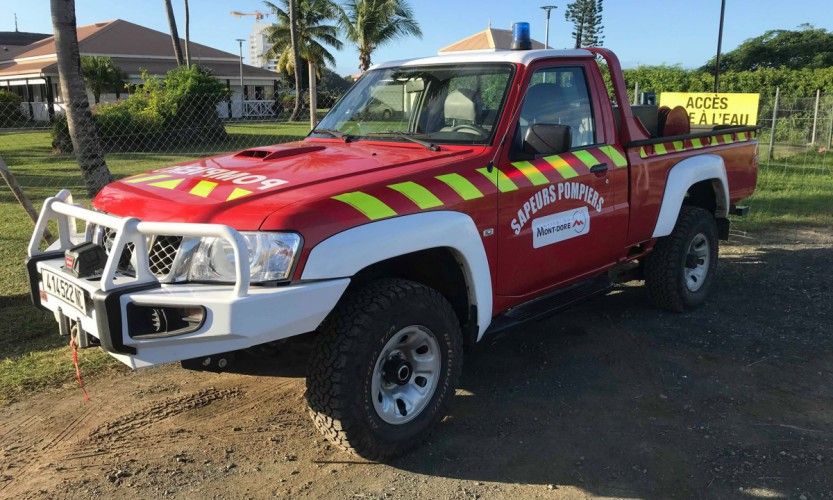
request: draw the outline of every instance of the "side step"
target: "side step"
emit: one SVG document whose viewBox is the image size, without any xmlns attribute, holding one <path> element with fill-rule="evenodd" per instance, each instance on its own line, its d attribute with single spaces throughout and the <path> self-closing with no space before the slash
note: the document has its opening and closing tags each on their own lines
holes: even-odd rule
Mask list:
<svg viewBox="0 0 833 500">
<path fill-rule="evenodd" d="M 506 330 L 523 323 L 543 318 L 564 309 L 581 300 L 607 291 L 612 287 L 612 283 L 607 274 L 583 281 L 562 289 L 557 290 L 546 295 L 512 308 L 494 319 L 483 337 Z"/>
</svg>

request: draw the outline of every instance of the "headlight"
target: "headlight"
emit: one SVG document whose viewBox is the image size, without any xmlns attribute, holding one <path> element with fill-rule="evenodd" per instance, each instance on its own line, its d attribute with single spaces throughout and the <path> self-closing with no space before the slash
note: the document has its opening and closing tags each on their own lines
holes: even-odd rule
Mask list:
<svg viewBox="0 0 833 500">
<path fill-rule="evenodd" d="M 179 260 L 179 265 L 172 271 L 176 280 L 232 282 L 236 281 L 235 272 L 235 260 L 232 246 L 222 238 L 206 237 L 208 238 L 184 238 L 181 248 L 186 254 Z M 292 233 L 250 232 L 240 232 L 247 244 L 251 279 L 252 283 L 272 281 L 280 281 L 288 279 L 301 243 L 300 235 Z"/>
</svg>

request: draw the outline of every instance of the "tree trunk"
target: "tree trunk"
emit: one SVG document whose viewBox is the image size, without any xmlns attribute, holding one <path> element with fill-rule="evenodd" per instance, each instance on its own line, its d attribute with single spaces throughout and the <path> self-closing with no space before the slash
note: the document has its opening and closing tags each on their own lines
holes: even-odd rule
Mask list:
<svg viewBox="0 0 833 500">
<path fill-rule="evenodd" d="M 297 12 L 297 0 L 289 0 L 289 11 L 290 35 L 290 39 L 294 72 L 295 88 L 295 99 L 293 111 L 290 117 L 290 121 L 295 121 L 299 118 L 301 103 L 301 77 L 300 73 L 298 49 L 296 41 L 297 39 L 297 28 L 296 24 Z"/>
<path fill-rule="evenodd" d="M 190 21 L 189 2 L 188 0 L 184 0 L 184 15 L 185 37 L 185 62 L 188 67 L 192 66 L 191 65 L 190 46 Z"/>
<path fill-rule="evenodd" d="M 311 61 L 308 62 L 309 80 L 310 104 L 310 128 L 314 129 L 317 123 L 317 94 L 316 69 L 315 64 Z"/>
<path fill-rule="evenodd" d="M 81 74 L 79 49 L 77 38 L 75 10 L 74 0 L 50 0 L 58 69 L 62 96 L 65 100 L 68 126 L 74 152 L 80 167 L 88 195 L 92 198 L 103 187 L 113 180 L 103 156 L 99 138 L 92 116 L 83 79 Z"/>
<path fill-rule="evenodd" d="M 184 61 L 177 27 L 172 5 L 171 0 L 164 0 L 169 25 L 170 35 L 171 35 L 174 52 L 175 57 L 178 65 L 183 65 Z"/>
<path fill-rule="evenodd" d="M 582 17 L 577 27 L 576 31 L 575 48 L 578 49 L 581 47 L 581 40 L 583 36 L 584 20 L 583 14 L 582 13 Z"/>
<path fill-rule="evenodd" d="M 362 73 L 368 70 L 371 64 L 371 55 L 369 51 L 362 49 L 359 55 L 360 60 L 360 64 L 359 68 Z"/>
</svg>

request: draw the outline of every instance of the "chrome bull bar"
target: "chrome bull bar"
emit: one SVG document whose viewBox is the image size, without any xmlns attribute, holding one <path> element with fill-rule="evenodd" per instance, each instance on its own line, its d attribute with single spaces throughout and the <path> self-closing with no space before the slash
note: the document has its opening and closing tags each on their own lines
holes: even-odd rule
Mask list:
<svg viewBox="0 0 833 500">
<path fill-rule="evenodd" d="M 69 190 L 61 190 L 58 194 L 45 200 L 28 246 L 28 258 L 46 253 L 39 248 L 49 224 L 54 220 L 58 228 L 58 239 L 47 250 L 51 252 L 64 251 L 77 244 L 85 241 L 91 225 L 104 226 L 117 232 L 101 276 L 99 287 L 104 292 L 127 286 L 159 283 L 157 276 L 151 271 L 149 262 L 148 237 L 155 236 L 210 237 L 222 238 L 232 247 L 235 260 L 235 281 L 232 293 L 233 297 L 245 297 L 248 293 L 250 282 L 250 271 L 248 249 L 245 238 L 236 230 L 226 225 L 202 223 L 150 222 L 131 217 L 119 217 L 88 209 L 73 203 Z M 135 279 L 125 280 L 123 275 L 118 274 L 119 261 L 127 244 L 133 244 L 136 258 Z M 85 233 L 78 233 L 76 220 L 85 221 Z"/>
</svg>

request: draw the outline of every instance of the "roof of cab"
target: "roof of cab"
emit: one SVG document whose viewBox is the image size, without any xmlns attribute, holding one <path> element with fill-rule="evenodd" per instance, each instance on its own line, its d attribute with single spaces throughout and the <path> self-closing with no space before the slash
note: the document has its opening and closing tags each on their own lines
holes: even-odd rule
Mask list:
<svg viewBox="0 0 833 500">
<path fill-rule="evenodd" d="M 369 69 L 375 69 L 404 66 L 412 66 L 446 64 L 474 63 L 483 62 L 506 62 L 527 65 L 538 59 L 549 58 L 564 58 L 593 57 L 592 53 L 585 49 L 570 49 L 564 50 L 542 49 L 540 50 L 497 50 L 467 51 L 420 58 L 390 61 L 374 65 Z"/>
</svg>

